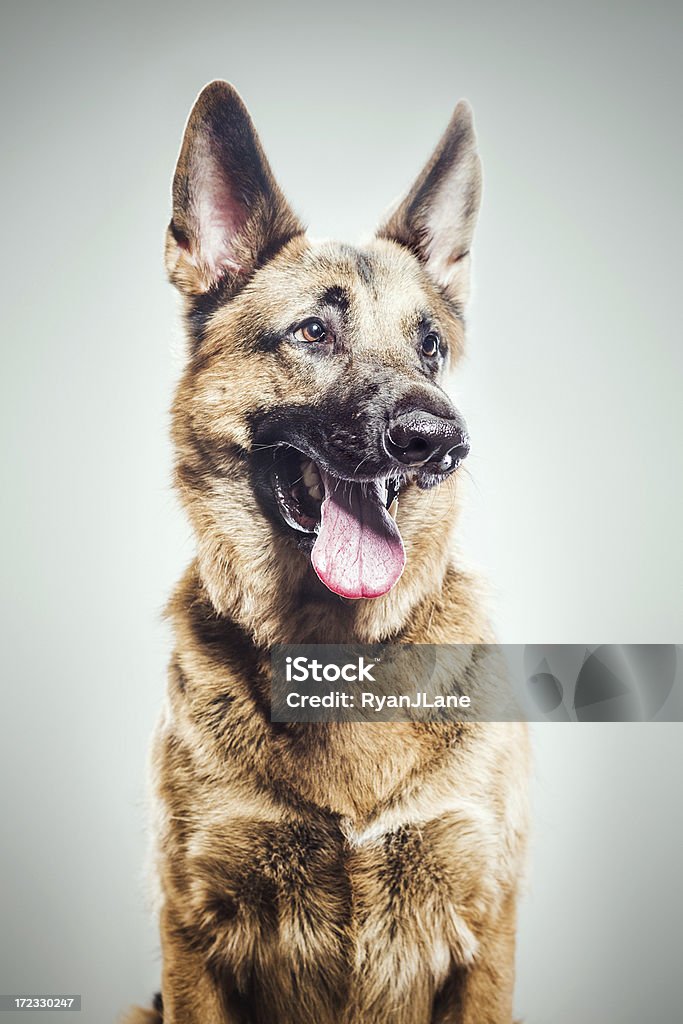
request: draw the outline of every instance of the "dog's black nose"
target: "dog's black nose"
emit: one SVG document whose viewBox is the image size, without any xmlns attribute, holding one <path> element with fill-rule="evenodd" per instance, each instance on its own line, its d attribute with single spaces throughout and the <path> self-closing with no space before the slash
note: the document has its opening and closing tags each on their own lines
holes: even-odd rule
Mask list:
<svg viewBox="0 0 683 1024">
<path fill-rule="evenodd" d="M 418 466 L 428 463 L 434 464 L 434 468 L 445 471 L 464 459 L 470 451 L 469 438 L 462 420 L 442 418 L 423 411 L 412 411 L 402 415 L 391 421 L 386 433 L 386 447 L 390 454 L 405 465 Z"/>
</svg>

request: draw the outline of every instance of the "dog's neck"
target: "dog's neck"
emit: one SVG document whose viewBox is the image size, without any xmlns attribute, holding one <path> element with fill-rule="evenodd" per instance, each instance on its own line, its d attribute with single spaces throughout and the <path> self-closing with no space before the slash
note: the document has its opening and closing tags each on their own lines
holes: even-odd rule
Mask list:
<svg viewBox="0 0 683 1024">
<path fill-rule="evenodd" d="M 431 626 L 435 609 L 440 608 L 448 575 L 452 592 L 454 575 L 458 579 L 456 603 L 460 613 L 448 625 L 445 636 L 443 623 L 435 638 L 442 642 L 479 642 L 487 630 L 480 613 L 476 591 L 470 578 L 454 569 L 451 552 L 456 513 L 454 494 L 445 491 L 441 495 L 419 494 L 408 509 L 402 527 L 408 557 L 403 575 L 391 591 L 378 599 L 354 601 L 343 599 L 329 592 L 313 573 L 308 556 L 284 543 L 274 531 L 266 540 L 260 530 L 253 543 L 232 544 L 226 534 L 205 530 L 200 536 L 197 565 L 197 581 L 216 613 L 233 621 L 259 648 L 286 643 L 372 643 L 400 637 L 408 640 L 419 617 L 423 641 L 427 621 Z M 454 593 L 448 593 L 452 608 Z"/>
<path fill-rule="evenodd" d="M 402 525 L 408 558 L 402 578 L 386 596 L 372 600 L 348 601 L 331 594 L 315 576 L 308 556 L 282 541 L 281 534 L 254 530 L 252 543 L 232 544 L 224 531 L 201 532 L 197 559 L 186 574 L 167 608 L 175 629 L 185 681 L 182 690 L 193 694 L 190 704 L 199 709 L 221 702 L 234 688 L 263 713 L 252 718 L 255 723 L 268 721 L 270 648 L 275 644 L 373 643 L 392 640 L 403 643 L 480 644 L 492 639 L 480 607 L 476 581 L 455 565 L 451 553 L 452 530 L 441 527 L 444 507 L 453 514 L 453 502 L 442 496 L 419 495 L 416 499 L 431 515 L 415 515 L 408 502 Z M 295 758 L 282 760 L 282 749 L 268 771 L 299 797 L 360 822 L 382 804 L 419 763 L 423 766 L 452 738 L 450 730 L 439 729 L 437 736 L 414 729 L 413 724 L 396 722 L 389 727 L 386 723 L 348 723 L 340 730 L 332 723 L 315 726 L 317 740 L 311 745 L 305 723 L 290 727 L 287 742 L 297 752 Z M 263 757 L 269 749 L 270 727 L 262 724 Z M 438 524 L 434 530 L 420 524 Z M 386 768 L 378 773 L 378 762 Z"/>
</svg>

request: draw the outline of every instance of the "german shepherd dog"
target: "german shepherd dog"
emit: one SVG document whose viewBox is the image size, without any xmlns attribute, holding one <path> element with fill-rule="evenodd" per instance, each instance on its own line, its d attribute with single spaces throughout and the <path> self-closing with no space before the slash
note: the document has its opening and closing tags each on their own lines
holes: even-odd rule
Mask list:
<svg viewBox="0 0 683 1024">
<path fill-rule="evenodd" d="M 169 604 L 175 639 L 166 706 L 154 740 L 155 858 L 159 883 L 163 989 L 151 1009 L 133 1009 L 126 1020 L 139 1024 L 507 1024 L 512 1018 L 516 905 L 526 845 L 527 738 L 523 724 L 375 722 L 282 725 L 270 721 L 271 646 L 292 643 L 476 644 L 492 640 L 473 580 L 452 555 L 457 468 L 470 450 L 465 422 L 443 388 L 462 353 L 472 237 L 480 200 L 480 166 L 469 107 L 461 102 L 424 171 L 366 246 L 310 240 L 273 178 L 247 110 L 233 86 L 219 80 L 204 88 L 189 117 L 173 183 L 173 212 L 165 243 L 168 273 L 183 297 L 190 354 L 172 407 L 177 486 L 197 536 L 197 555 Z M 466 667 L 476 685 L 477 659 Z"/>
</svg>

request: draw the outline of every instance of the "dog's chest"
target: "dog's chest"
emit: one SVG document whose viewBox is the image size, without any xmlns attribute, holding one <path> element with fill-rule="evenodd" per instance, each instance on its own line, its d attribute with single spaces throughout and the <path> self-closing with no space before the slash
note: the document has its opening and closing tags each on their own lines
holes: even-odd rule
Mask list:
<svg viewBox="0 0 683 1024">
<path fill-rule="evenodd" d="M 475 925 L 486 898 L 481 880 L 492 872 L 481 858 L 488 845 L 472 843 L 476 823 L 454 812 L 431 821 L 357 833 L 326 822 L 231 823 L 220 839 L 205 837 L 202 850 L 215 846 L 216 859 L 204 857 L 191 873 L 201 881 L 193 894 L 197 916 L 204 924 L 216 957 L 225 961 L 259 1020 L 356 1024 L 390 1020 L 402 1024 L 404 1004 L 411 1006 L 410 1022 L 429 1021 L 434 994 L 454 964 L 466 965 L 476 953 Z M 299 1006 L 301 992 L 306 991 L 306 1007 Z M 277 1006 L 277 1017 L 267 1016 Z"/>
</svg>

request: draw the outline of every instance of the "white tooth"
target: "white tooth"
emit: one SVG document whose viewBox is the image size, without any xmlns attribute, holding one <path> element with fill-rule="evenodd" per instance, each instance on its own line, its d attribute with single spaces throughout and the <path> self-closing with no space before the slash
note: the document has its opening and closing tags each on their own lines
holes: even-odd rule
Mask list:
<svg viewBox="0 0 683 1024">
<path fill-rule="evenodd" d="M 320 478 L 316 466 L 312 461 L 308 460 L 302 464 L 303 478 L 305 486 L 309 489 L 320 484 Z"/>
<path fill-rule="evenodd" d="M 323 496 L 323 492 L 321 484 L 317 483 L 316 485 L 308 487 L 308 492 L 311 496 L 317 500 L 322 500 Z"/>
<path fill-rule="evenodd" d="M 389 514 L 391 515 L 394 520 L 396 520 L 398 509 L 398 499 L 399 498 L 395 497 L 390 506 L 388 510 Z"/>
</svg>

